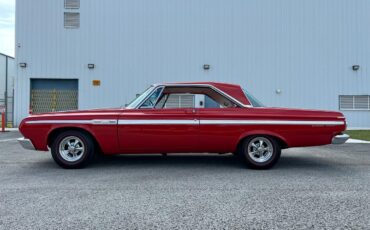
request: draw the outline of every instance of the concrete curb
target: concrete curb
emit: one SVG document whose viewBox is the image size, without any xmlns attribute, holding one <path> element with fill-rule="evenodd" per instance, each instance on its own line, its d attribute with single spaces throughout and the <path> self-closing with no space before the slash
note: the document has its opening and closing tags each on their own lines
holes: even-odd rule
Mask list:
<svg viewBox="0 0 370 230">
<path fill-rule="evenodd" d="M 5 128 L 5 131 L 18 131 L 18 128 Z"/>
<path fill-rule="evenodd" d="M 361 143 L 362 144 L 363 143 L 370 144 L 370 141 L 367 141 L 355 139 L 349 139 L 344 143 L 350 143 L 348 144 L 355 143 Z"/>
</svg>

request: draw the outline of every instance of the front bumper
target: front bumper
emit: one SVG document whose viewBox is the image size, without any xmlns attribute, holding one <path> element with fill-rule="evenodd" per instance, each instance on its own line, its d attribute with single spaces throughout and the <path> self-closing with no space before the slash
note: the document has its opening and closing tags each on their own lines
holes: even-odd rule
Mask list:
<svg viewBox="0 0 370 230">
<path fill-rule="evenodd" d="M 30 139 L 23 138 L 19 138 L 18 141 L 23 148 L 29 150 L 35 150 L 35 148 Z"/>
<path fill-rule="evenodd" d="M 333 136 L 332 143 L 333 144 L 342 144 L 346 142 L 349 138 L 349 135 L 345 134 L 341 134 L 339 135 L 338 135 L 334 137 Z"/>
</svg>

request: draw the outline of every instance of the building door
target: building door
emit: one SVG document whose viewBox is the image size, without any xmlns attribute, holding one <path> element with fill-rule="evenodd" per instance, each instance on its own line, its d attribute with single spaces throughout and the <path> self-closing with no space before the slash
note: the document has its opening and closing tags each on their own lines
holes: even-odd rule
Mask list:
<svg viewBox="0 0 370 230">
<path fill-rule="evenodd" d="M 49 112 L 63 111 L 74 110 L 78 109 L 78 79 L 31 79 L 31 93 L 30 112 L 34 114 Z"/>
</svg>

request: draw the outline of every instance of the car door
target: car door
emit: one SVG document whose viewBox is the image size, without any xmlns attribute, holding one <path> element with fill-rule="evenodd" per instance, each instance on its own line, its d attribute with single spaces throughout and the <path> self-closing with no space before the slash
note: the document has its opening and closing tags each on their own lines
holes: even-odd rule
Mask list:
<svg viewBox="0 0 370 230">
<path fill-rule="evenodd" d="M 192 108 L 169 108 L 157 109 L 153 108 L 149 109 L 135 109 L 125 110 L 119 115 L 118 130 L 118 135 L 120 147 L 122 153 L 171 153 L 192 152 L 198 150 L 199 121 L 197 117 L 196 109 Z"/>
<path fill-rule="evenodd" d="M 239 140 L 241 133 L 245 132 L 246 127 L 241 125 L 235 124 L 231 121 L 245 118 L 243 114 L 244 109 L 240 108 L 199 108 L 198 112 L 199 116 L 200 123 L 199 134 L 199 142 L 203 152 L 217 152 L 221 153 L 226 152 L 233 152 Z"/>
</svg>

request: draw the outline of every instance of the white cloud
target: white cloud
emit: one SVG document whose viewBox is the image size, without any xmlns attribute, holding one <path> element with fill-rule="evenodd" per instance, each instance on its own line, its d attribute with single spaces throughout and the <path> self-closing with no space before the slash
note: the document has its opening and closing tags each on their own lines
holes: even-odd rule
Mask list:
<svg viewBox="0 0 370 230">
<path fill-rule="evenodd" d="M 11 56 L 14 56 L 15 43 L 15 0 L 0 0 L 0 52 Z"/>
<path fill-rule="evenodd" d="M 2 6 L 15 8 L 15 0 L 0 0 L 0 5 Z"/>
<path fill-rule="evenodd" d="M 11 56 L 14 56 L 15 42 L 15 36 L 14 29 L 10 28 L 0 28 L 0 52 Z"/>
<path fill-rule="evenodd" d="M 9 15 L 11 16 L 5 17 L 0 16 L 0 27 L 14 27 L 15 23 L 15 19 L 14 15 Z"/>
</svg>

